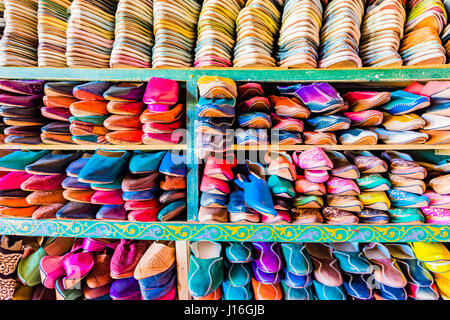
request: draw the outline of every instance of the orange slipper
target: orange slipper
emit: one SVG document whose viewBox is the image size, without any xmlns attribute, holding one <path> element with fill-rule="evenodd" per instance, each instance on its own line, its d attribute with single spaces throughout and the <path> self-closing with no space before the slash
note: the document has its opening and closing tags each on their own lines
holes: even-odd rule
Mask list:
<svg viewBox="0 0 450 320">
<path fill-rule="evenodd" d="M 180 177 L 165 175 L 165 180 L 161 181 L 160 185 L 161 189 L 168 191 L 171 190 L 185 189 L 186 187 L 186 178 L 184 177 Z"/>
<path fill-rule="evenodd" d="M 105 101 L 77 101 L 79 102 L 72 103 L 70 106 L 70 110 L 73 116 L 88 116 L 107 115 L 108 113 L 106 106 L 107 106 L 107 102 Z"/>
<path fill-rule="evenodd" d="M 0 207 L 0 215 L 8 216 L 23 217 L 31 217 L 33 213 L 38 207 L 39 206 L 31 206 L 29 207 L 16 208 L 6 207 Z"/>
<path fill-rule="evenodd" d="M 104 136 L 109 143 L 118 145 L 119 144 L 142 144 L 142 138 L 143 134 L 144 134 L 142 130 L 133 130 L 129 131 L 116 131 L 110 132 Z"/>
<path fill-rule="evenodd" d="M 220 300 L 222 296 L 222 288 L 220 285 L 217 289 L 206 296 L 202 297 L 193 297 L 194 300 Z"/>
<path fill-rule="evenodd" d="M 44 96 L 43 98 L 43 102 L 46 107 L 54 107 L 69 108 L 71 104 L 72 104 L 79 101 L 78 99 L 74 98 L 59 96 Z"/>
<path fill-rule="evenodd" d="M 283 296 L 280 284 L 279 283 L 275 284 L 264 284 L 259 282 L 254 278 L 252 278 L 252 285 L 255 298 L 255 300 L 281 300 Z"/>
<path fill-rule="evenodd" d="M 425 133 L 429 135 L 429 140 L 424 144 L 446 144 L 450 143 L 450 131 L 430 130 L 423 130 L 419 131 Z"/>
<path fill-rule="evenodd" d="M 53 204 L 49 205 L 41 206 L 34 211 L 31 217 L 34 219 L 54 219 L 56 218 L 56 214 L 63 206 L 64 208 L 64 204 Z"/>
<path fill-rule="evenodd" d="M 184 105 L 182 104 L 178 104 L 170 110 L 168 111 L 154 113 L 156 112 L 151 112 L 147 109 L 144 111 L 140 117 L 141 122 L 144 123 L 152 122 L 163 123 L 171 123 L 176 121 L 181 118 L 181 117 L 184 112 Z"/>
<path fill-rule="evenodd" d="M 2 198 L 4 197 L 0 198 L 0 206 L 3 206 L 15 208 L 26 207 L 30 205 L 27 201 L 25 197 L 23 198 Z"/>
<path fill-rule="evenodd" d="M 116 115 L 112 115 L 105 120 L 103 124 L 107 129 L 112 130 L 137 130 L 141 129 L 142 125 L 139 119 L 139 116 L 134 116 Z"/>
<path fill-rule="evenodd" d="M 26 197 L 26 199 L 29 205 L 46 205 L 57 204 L 57 203 L 64 204 L 68 201 L 64 198 L 63 193 L 64 190 L 55 190 L 51 191 L 35 191 Z"/>
<path fill-rule="evenodd" d="M 91 199 L 93 195 L 95 192 L 95 190 L 64 190 L 63 193 L 63 197 L 67 200 L 75 202 L 87 203 L 91 203 Z"/>
<path fill-rule="evenodd" d="M 143 102 L 125 102 L 115 101 L 112 101 L 108 102 L 107 107 L 108 112 L 112 114 L 123 115 L 140 116 L 145 106 Z"/>
</svg>

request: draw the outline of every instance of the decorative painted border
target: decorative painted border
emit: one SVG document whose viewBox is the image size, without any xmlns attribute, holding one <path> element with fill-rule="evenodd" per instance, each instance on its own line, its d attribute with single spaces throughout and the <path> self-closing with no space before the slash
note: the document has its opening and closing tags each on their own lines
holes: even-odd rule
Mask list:
<svg viewBox="0 0 450 320">
<path fill-rule="evenodd" d="M 343 242 L 347 241 L 362 242 L 450 242 L 450 225 L 383 225 L 379 226 L 359 225 L 338 226 L 326 225 L 275 225 L 253 224 L 211 224 L 172 222 L 158 222 L 152 223 L 121 221 L 78 220 L 35 220 L 27 218 L 0 218 L 0 234 L 12 234 L 28 236 L 90 237 L 95 238 L 103 238 L 160 240 L 190 240 L 239 241 L 268 241 L 291 242 Z"/>
</svg>

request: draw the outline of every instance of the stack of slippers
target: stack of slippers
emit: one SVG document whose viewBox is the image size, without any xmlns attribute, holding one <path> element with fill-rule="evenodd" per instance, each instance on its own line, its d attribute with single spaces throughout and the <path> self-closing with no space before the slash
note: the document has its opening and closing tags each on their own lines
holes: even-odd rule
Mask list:
<svg viewBox="0 0 450 320">
<path fill-rule="evenodd" d="M 405 33 L 400 50 L 401 55 L 405 65 L 409 66 L 426 65 L 434 65 L 445 64 L 446 60 L 446 52 L 441 42 L 440 35 L 446 25 L 447 16 L 444 5 L 441 0 L 418 0 L 408 2 L 408 8 L 409 10 L 405 27 Z"/>
<path fill-rule="evenodd" d="M 143 125 L 142 130 L 143 130 L 142 141 L 145 144 L 176 144 L 182 141 L 183 135 L 177 130 L 183 127 L 183 117 L 185 113 L 185 109 L 183 101 L 181 101 L 178 83 L 174 80 L 152 77 L 147 84 L 144 95 L 143 100 L 147 107 L 140 117 L 140 121 Z"/>
<path fill-rule="evenodd" d="M 260 84 L 256 83 L 247 83 L 238 87 L 238 91 L 237 118 L 239 127 L 244 129 L 244 139 L 239 135 L 236 136 L 238 145 L 265 145 L 269 144 L 268 134 L 267 133 L 272 127 L 272 119 L 270 115 L 270 111 L 271 107 L 269 99 L 264 96 L 264 91 Z"/>
<path fill-rule="evenodd" d="M 140 260 L 134 271 L 134 279 L 136 279 L 139 285 L 142 300 L 174 300 L 177 295 L 177 267 L 175 251 L 175 241 L 163 241 L 159 240 L 152 243 Z"/>
<path fill-rule="evenodd" d="M 51 0 L 38 0 L 38 21 L 37 30 L 39 38 L 38 51 L 38 67 L 53 67 L 58 68 L 67 67 L 66 55 L 66 37 L 67 25 L 70 15 L 68 11 L 71 4 L 71 0 L 63 0 L 59 1 Z"/>
<path fill-rule="evenodd" d="M 233 164 L 229 163 L 226 159 L 221 159 L 211 154 L 206 161 L 203 175 L 200 186 L 201 195 L 200 200 L 200 208 L 198 214 L 198 222 L 217 222 L 221 223 L 229 221 L 229 216 L 227 208 L 229 202 L 230 188 L 230 183 L 233 178 L 232 168 Z"/>
<path fill-rule="evenodd" d="M 360 223 L 375 224 L 384 224 L 389 222 L 389 216 L 388 211 L 391 207 L 391 203 L 386 193 L 391 186 L 390 181 L 381 175 L 389 170 L 386 162 L 369 151 L 344 151 L 344 157 L 340 160 L 336 162 L 340 164 L 334 170 L 340 174 L 344 175 L 348 178 L 354 179 L 355 185 L 360 192 L 356 196 L 360 203 L 354 202 L 354 205 L 360 206 L 361 210 L 357 214 Z M 338 155 L 335 151 L 333 155 Z"/>
<path fill-rule="evenodd" d="M 197 24 L 201 6 L 198 0 L 176 0 L 169 3 L 163 0 L 153 0 L 153 8 L 155 44 L 153 48 L 152 57 L 152 63 L 154 68 L 165 67 L 189 67 L 193 66 L 194 60 L 194 51 L 197 32 Z"/>
<path fill-rule="evenodd" d="M 197 119 L 195 121 L 196 149 L 201 152 L 197 155 L 202 157 L 210 151 L 221 152 L 225 151 L 227 147 L 227 141 L 233 140 L 230 144 L 234 143 L 234 136 L 226 131 L 231 129 L 235 119 L 235 110 L 236 100 L 238 95 L 236 83 L 231 79 L 219 77 L 204 77 L 199 78 L 197 85 L 200 93 L 199 101 L 196 106 Z"/>
<path fill-rule="evenodd" d="M 104 99 L 103 95 L 113 84 L 109 82 L 95 81 L 78 85 L 73 88 L 73 96 L 81 101 L 74 102 L 70 106 L 70 111 L 72 115 L 69 119 L 70 123 L 70 131 L 72 135 L 72 140 L 78 144 L 106 144 L 107 142 L 105 136 L 109 131 L 104 126 L 104 122 L 108 116 L 107 106 L 108 102 Z"/>
<path fill-rule="evenodd" d="M 25 198 L 30 205 L 39 206 L 32 214 L 32 219 L 42 219 L 55 218 L 58 211 L 64 207 L 68 200 L 64 195 L 63 182 L 66 178 L 66 169 L 72 162 L 77 160 L 81 156 L 81 152 L 69 153 L 64 154 L 59 152 L 54 151 L 45 155 L 37 161 L 25 167 L 25 171 L 32 176 L 21 184 L 22 191 L 33 192 Z"/>
<path fill-rule="evenodd" d="M 245 0 L 225 0 L 225 2 L 220 0 L 207 0 L 203 2 L 202 9 L 199 16 L 197 42 L 195 52 L 195 58 L 194 67 L 232 67 L 233 52 L 235 41 L 235 34 L 236 20 L 240 10 L 245 4 Z"/>
<path fill-rule="evenodd" d="M 308 85 L 301 84 L 290 86 L 277 86 L 279 94 L 292 99 L 282 99 L 293 106 L 298 104 L 297 101 L 302 102 L 301 106 L 305 106 L 308 112 L 318 114 L 317 116 L 312 117 L 308 117 L 307 113 L 302 117 L 306 118 L 310 128 L 305 128 L 304 137 L 305 144 L 337 144 L 335 132 L 339 130 L 345 130 L 350 128 L 351 120 L 345 117 L 333 114 L 348 108 L 340 94 L 328 83 L 313 83 Z M 278 106 L 281 102 L 274 101 L 276 110 L 281 109 L 282 105 Z"/>
<path fill-rule="evenodd" d="M 297 68 L 317 68 L 318 52 L 320 44 L 320 31 L 322 24 L 323 7 L 320 0 L 289 0 L 285 2 L 278 42 L 279 48 L 277 56 L 280 67 Z"/>
<path fill-rule="evenodd" d="M 445 48 L 447 55 L 447 57 L 450 57 L 450 23 L 444 30 L 441 36 L 442 40 L 442 43 Z"/>
<path fill-rule="evenodd" d="M 111 131 L 105 135 L 106 140 L 112 144 L 141 144 L 143 135 L 142 126 L 139 117 L 142 111 L 143 107 L 142 101 L 146 86 L 144 83 L 129 83 L 126 82 L 114 84 L 110 88 L 104 92 L 103 96 L 108 102 L 106 107 L 108 112 L 112 114 L 103 123 L 106 129 Z"/>
<path fill-rule="evenodd" d="M 185 220 L 186 216 L 187 202 L 186 195 L 187 179 L 186 181 L 187 169 L 187 159 L 185 155 L 174 152 L 167 151 L 162 159 L 159 169 L 161 176 L 160 187 L 162 192 L 158 200 L 160 204 L 160 210 L 158 214 L 158 221 L 167 221 L 172 220 L 175 218 Z"/>
<path fill-rule="evenodd" d="M 186 210 L 186 162 L 184 157 L 173 153 L 164 151 L 151 153 L 147 152 L 135 151 L 129 163 L 129 172 L 122 181 L 123 199 L 125 202 L 125 208 L 128 212 L 128 220 L 148 222 L 157 221 L 165 221 L 170 220 L 179 216 Z"/>
<path fill-rule="evenodd" d="M 114 41 L 115 13 L 117 4 L 117 0 L 109 0 L 105 1 L 99 0 L 90 1 L 86 0 L 74 0 L 71 5 L 70 10 L 70 16 L 67 29 L 67 49 L 66 53 L 67 63 L 68 67 L 89 68 L 109 68 L 110 56 Z"/>
<path fill-rule="evenodd" d="M 323 18 L 323 24 L 321 32 L 321 44 L 319 68 L 358 68 L 362 67 L 362 62 L 358 54 L 359 43 L 361 35 L 360 28 L 364 12 L 364 0 L 358 0 L 352 1 L 344 0 L 334 0 L 327 5 Z"/>
<path fill-rule="evenodd" d="M 41 80 L 0 80 L 0 87 L 2 91 L 0 95 L 0 114 L 3 118 L 3 123 L 8 126 L 4 129 L 5 139 L 5 143 L 34 144 L 41 144 L 40 131 L 41 126 L 46 123 L 45 119 L 40 114 L 40 108 L 42 104 L 42 98 L 45 81 Z"/>
<path fill-rule="evenodd" d="M 450 191 L 447 186 L 449 182 L 450 175 L 448 170 L 441 172 L 428 168 L 427 169 L 429 173 L 427 184 L 427 189 L 424 194 L 429 200 L 428 207 L 420 207 L 427 223 L 438 224 L 450 224 Z M 440 158 L 428 153 L 432 158 L 438 159 Z M 448 156 L 443 159 L 448 162 Z"/>
<path fill-rule="evenodd" d="M 414 86 L 410 86 L 404 89 L 394 91 L 390 93 L 390 99 L 387 103 L 380 105 L 383 112 L 383 121 L 382 126 L 385 128 L 380 128 L 370 127 L 369 129 L 377 134 L 379 139 L 386 144 L 421 144 L 426 142 L 429 138 L 428 134 L 416 131 L 425 127 L 425 121 L 417 113 L 430 105 L 430 99 L 426 96 L 418 94 Z"/>
<path fill-rule="evenodd" d="M 64 180 L 62 185 L 65 189 L 63 195 L 69 202 L 55 214 L 57 218 L 82 219 L 99 219 L 126 220 L 126 212 L 124 206 L 123 194 L 121 187 L 130 155 L 128 152 L 119 150 L 117 151 L 112 151 L 97 149 L 93 155 L 86 153 L 80 158 L 73 162 L 67 167 L 66 172 L 68 177 Z"/>
<path fill-rule="evenodd" d="M 44 87 L 44 92 L 45 94 L 43 98 L 44 107 L 41 108 L 41 112 L 43 116 L 53 121 L 41 128 L 41 139 L 43 143 L 50 144 L 74 144 L 70 130 L 70 125 L 69 120 L 72 115 L 70 111 L 70 104 L 80 101 L 73 96 L 73 91 L 74 87 L 80 84 L 79 82 L 47 82 Z"/>
<path fill-rule="evenodd" d="M 24 190 L 20 186 L 34 175 L 26 172 L 25 168 L 47 155 L 50 151 L 16 151 L 11 153 L 2 152 L 3 157 L 0 160 L 0 168 L 1 172 L 0 185 L 0 214 L 4 216 L 31 217 L 33 213 L 38 207 L 37 205 L 32 205 L 28 203 L 27 198 L 32 192 Z"/>
<path fill-rule="evenodd" d="M 361 29 L 362 33 L 360 47 L 360 55 L 364 66 L 375 67 L 396 67 L 404 65 L 401 57 L 398 53 L 399 47 L 404 34 L 404 27 L 406 16 L 405 6 L 402 0 L 373 1 L 371 0 L 366 10 Z"/>
<path fill-rule="evenodd" d="M 391 150 L 382 153 L 382 157 L 389 165 L 389 179 L 391 184 L 391 188 L 387 192 L 392 206 L 389 211 L 390 221 L 394 223 L 412 224 L 425 222 L 422 212 L 419 208 L 426 207 L 429 205 L 429 199 L 424 195 L 426 188 L 424 180 L 427 176 L 427 170 L 422 166 L 414 161 L 414 160 L 409 154 Z"/>
<path fill-rule="evenodd" d="M 273 57 L 275 44 L 281 21 L 280 5 L 276 1 L 256 0 L 249 0 L 240 12 L 236 21 L 236 45 L 234 49 L 234 67 L 276 67 L 276 62 Z"/>
<path fill-rule="evenodd" d="M 450 97 L 450 82 L 446 81 L 436 82 L 438 81 L 430 81 L 424 85 L 417 83 L 417 82 L 408 87 L 408 90 L 422 96 L 430 98 L 431 106 L 420 116 L 423 120 L 424 124 L 420 133 L 427 134 L 429 138 L 425 144 L 443 144 L 450 143 L 450 103 L 449 105 Z"/>
<path fill-rule="evenodd" d="M 150 68 L 152 55 L 151 52 L 153 44 L 153 0 L 119 0 L 115 17 L 115 38 L 113 48 L 111 54 L 110 64 L 111 68 Z"/>
<path fill-rule="evenodd" d="M 12 0 L 4 0 L 5 9 L 4 14 L 5 27 L 2 38 L 0 42 L 0 66 L 29 67 L 34 67 L 38 66 L 37 59 L 38 35 L 37 30 L 38 18 L 37 20 L 38 1 L 34 0 L 26 0 L 22 1 Z"/>
</svg>

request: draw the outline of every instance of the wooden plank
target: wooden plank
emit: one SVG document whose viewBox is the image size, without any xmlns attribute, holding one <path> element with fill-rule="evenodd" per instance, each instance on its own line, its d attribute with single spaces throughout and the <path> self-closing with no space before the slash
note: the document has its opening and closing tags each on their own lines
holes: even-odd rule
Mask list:
<svg viewBox="0 0 450 320">
<path fill-rule="evenodd" d="M 176 253 L 177 275 L 177 286 L 178 300 L 191 300 L 191 296 L 187 286 L 188 278 L 188 272 L 190 255 L 190 251 L 189 247 L 190 245 L 189 241 L 176 241 Z"/>
<path fill-rule="evenodd" d="M 280 82 L 308 82 L 319 81 L 342 82 L 401 82 L 421 80 L 446 80 L 450 78 L 449 65 L 440 66 L 416 67 L 382 68 L 336 69 L 303 69 L 263 68 L 242 69 L 238 68 L 215 68 L 202 69 L 194 68 L 142 69 L 97 69 L 85 68 L 81 69 L 73 68 L 36 68 L 0 67 L 0 78 L 19 79 L 71 80 L 86 81 L 98 80 L 121 81 L 146 81 L 151 77 L 169 78 L 179 81 L 187 81 L 205 75 L 218 75 L 231 78 L 237 81 Z"/>
<path fill-rule="evenodd" d="M 327 150 L 429 150 L 450 149 L 450 145 L 446 144 L 441 145 L 419 144 L 408 144 L 398 145 L 379 144 L 375 145 L 278 145 L 256 146 L 247 146 L 233 145 L 232 150 L 243 151 L 275 150 L 274 149 L 287 151 L 306 150 L 315 147 L 320 147 Z"/>
</svg>

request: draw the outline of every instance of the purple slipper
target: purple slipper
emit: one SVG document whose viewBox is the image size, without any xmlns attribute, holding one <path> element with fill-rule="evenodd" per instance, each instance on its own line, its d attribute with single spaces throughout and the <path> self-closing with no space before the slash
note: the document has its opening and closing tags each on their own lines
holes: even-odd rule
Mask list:
<svg viewBox="0 0 450 320">
<path fill-rule="evenodd" d="M 253 242 L 252 244 L 254 249 L 255 255 L 254 261 L 258 269 L 267 273 L 275 273 L 279 271 L 283 268 L 283 262 L 282 257 L 280 251 L 279 243 L 273 242 L 274 243 L 268 242 Z"/>
<path fill-rule="evenodd" d="M 258 282 L 266 284 L 276 284 L 280 282 L 282 278 L 282 273 L 281 271 L 272 273 L 262 271 L 262 270 L 257 267 L 255 262 L 252 262 L 252 266 L 254 277 Z"/>
<path fill-rule="evenodd" d="M 125 278 L 116 280 L 111 284 L 110 291 L 110 295 L 113 300 L 142 300 L 138 279 L 137 281 L 134 277 Z"/>
<path fill-rule="evenodd" d="M 8 91 L 9 92 L 27 95 L 33 95 L 42 93 L 46 80 L 0 80 L 0 90 Z"/>
</svg>

